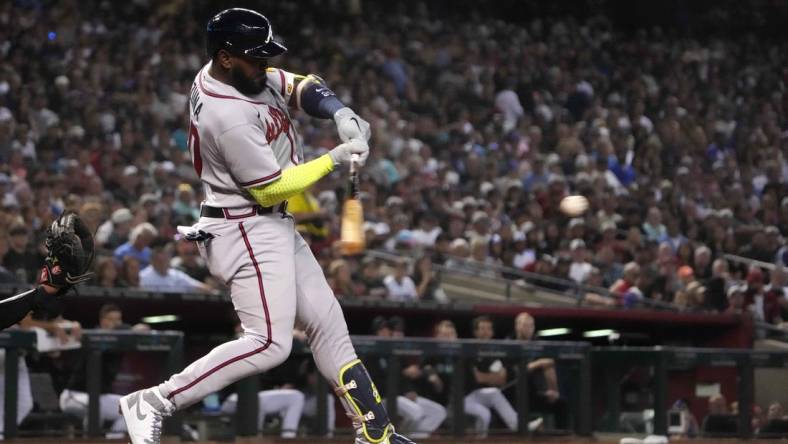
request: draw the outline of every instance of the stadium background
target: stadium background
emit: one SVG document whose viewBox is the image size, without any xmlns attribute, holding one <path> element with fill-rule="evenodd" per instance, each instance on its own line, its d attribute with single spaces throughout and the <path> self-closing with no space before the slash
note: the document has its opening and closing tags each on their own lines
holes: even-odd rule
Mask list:
<svg viewBox="0 0 788 444">
<path fill-rule="evenodd" d="M 175 225 L 190 224 L 198 211 L 202 191 L 190 164 L 185 130 L 187 94 L 194 74 L 205 61 L 202 32 L 209 15 L 228 6 L 247 6 L 265 12 L 290 51 L 274 64 L 290 71 L 318 73 L 373 126 L 372 155 L 362 177 L 370 254 L 357 258 L 342 258 L 334 246 L 345 181 L 336 173 L 311 190 L 313 223 L 302 226 L 346 311 L 352 335 L 372 334 L 375 315 L 405 319 L 404 336 L 432 336 L 434 324 L 448 316 L 464 339 L 472 336 L 470 320 L 481 313 L 492 317 L 498 340 L 514 334 L 514 315 L 527 309 L 536 319 L 537 330 L 569 328 L 558 340 L 587 340 L 595 345 L 684 346 L 745 348 L 779 347 L 788 303 L 784 287 L 788 217 L 785 102 L 785 3 L 777 1 L 720 2 L 512 1 L 458 1 L 418 2 L 60 2 L 16 1 L 0 4 L 0 193 L 0 251 L 7 292 L 31 284 L 41 261 L 43 227 L 64 208 L 76 209 L 100 235 L 96 287 L 70 299 L 64 316 L 92 328 L 102 303 L 118 304 L 130 325 L 151 316 L 176 315 L 174 322 L 148 322 L 153 328 L 185 331 L 187 361 L 232 335 L 234 319 L 221 284 L 210 279 L 188 243 L 175 240 Z M 157 230 L 146 243 L 205 285 L 201 296 L 180 288 L 140 290 L 140 260 L 118 251 L 133 231 L 145 239 L 145 221 Z M 670 401 L 684 397 L 698 421 L 708 413 L 707 398 L 695 395 L 696 384 L 720 382 L 728 401 L 736 401 L 736 372 L 701 369 L 673 376 Z M 308 158 L 337 144 L 333 123 L 296 116 Z M 156 378 L 154 361 L 139 355 L 125 361 L 114 387 L 129 390 Z M 561 196 L 583 193 L 592 203 L 584 217 L 570 220 L 556 210 Z M 649 403 L 635 396 L 650 384 L 648 371 L 639 370 L 621 400 L 635 410 Z M 755 396 L 764 414 L 773 400 L 788 400 L 767 382 Z M 418 294 L 396 292 L 392 280 L 398 270 L 412 279 Z M 584 331 L 614 329 L 600 338 L 586 338 Z M 600 431 L 605 409 L 600 405 L 593 425 Z"/>
</svg>

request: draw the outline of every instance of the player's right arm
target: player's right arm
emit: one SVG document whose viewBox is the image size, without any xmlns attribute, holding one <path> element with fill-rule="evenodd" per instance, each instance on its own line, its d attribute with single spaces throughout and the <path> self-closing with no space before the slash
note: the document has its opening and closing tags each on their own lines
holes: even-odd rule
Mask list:
<svg viewBox="0 0 788 444">
<path fill-rule="evenodd" d="M 296 87 L 293 95 L 297 108 L 314 117 L 327 119 L 331 118 L 335 121 L 340 138 L 344 143 L 354 139 L 360 139 L 368 142 L 371 136 L 370 124 L 362 118 L 340 100 L 335 93 L 331 90 L 323 79 L 316 75 L 311 74 L 301 78 Z M 367 159 L 363 155 L 359 161 L 362 166 Z"/>
<path fill-rule="evenodd" d="M 369 149 L 366 143 L 358 140 L 339 145 L 328 153 L 316 159 L 281 171 L 261 128 L 253 124 L 242 124 L 229 129 L 220 135 L 218 140 L 221 147 L 229 170 L 237 182 L 249 192 L 256 202 L 265 207 L 270 207 L 304 191 L 341 164 L 348 163 L 352 154 L 365 155 Z"/>
</svg>

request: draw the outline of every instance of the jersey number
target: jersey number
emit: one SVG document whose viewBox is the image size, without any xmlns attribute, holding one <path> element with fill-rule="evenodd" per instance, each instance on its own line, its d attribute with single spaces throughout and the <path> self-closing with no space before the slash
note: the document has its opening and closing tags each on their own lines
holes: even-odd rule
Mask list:
<svg viewBox="0 0 788 444">
<path fill-rule="evenodd" d="M 198 177 L 201 177 L 202 167 L 202 160 L 200 152 L 200 140 L 198 131 L 196 127 L 193 122 L 190 122 L 188 144 L 192 157 L 193 164 Z"/>
</svg>

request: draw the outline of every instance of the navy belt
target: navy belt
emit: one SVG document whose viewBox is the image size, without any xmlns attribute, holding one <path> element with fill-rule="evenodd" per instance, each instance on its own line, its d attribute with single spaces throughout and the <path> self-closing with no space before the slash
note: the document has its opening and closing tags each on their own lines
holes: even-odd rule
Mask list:
<svg viewBox="0 0 788 444">
<path fill-rule="evenodd" d="M 236 219 L 244 218 L 259 215 L 265 215 L 274 213 L 275 211 L 285 215 L 287 208 L 287 200 L 278 205 L 269 207 L 265 207 L 258 205 L 249 208 L 244 211 L 241 209 L 232 208 L 234 209 L 227 208 L 215 207 L 206 205 L 202 205 L 200 213 L 201 217 L 215 218 Z"/>
</svg>

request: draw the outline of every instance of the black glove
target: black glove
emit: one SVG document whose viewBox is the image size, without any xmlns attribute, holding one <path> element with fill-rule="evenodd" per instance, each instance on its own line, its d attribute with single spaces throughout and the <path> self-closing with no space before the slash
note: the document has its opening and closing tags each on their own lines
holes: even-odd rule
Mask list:
<svg viewBox="0 0 788 444">
<path fill-rule="evenodd" d="M 49 285 L 64 291 L 76 284 L 90 279 L 94 273 L 89 271 L 94 255 L 94 244 L 93 237 L 87 227 L 75 212 L 64 212 L 58 219 L 53 222 L 47 232 L 46 245 L 48 252 L 43 269 L 41 270 L 40 283 Z"/>
</svg>

